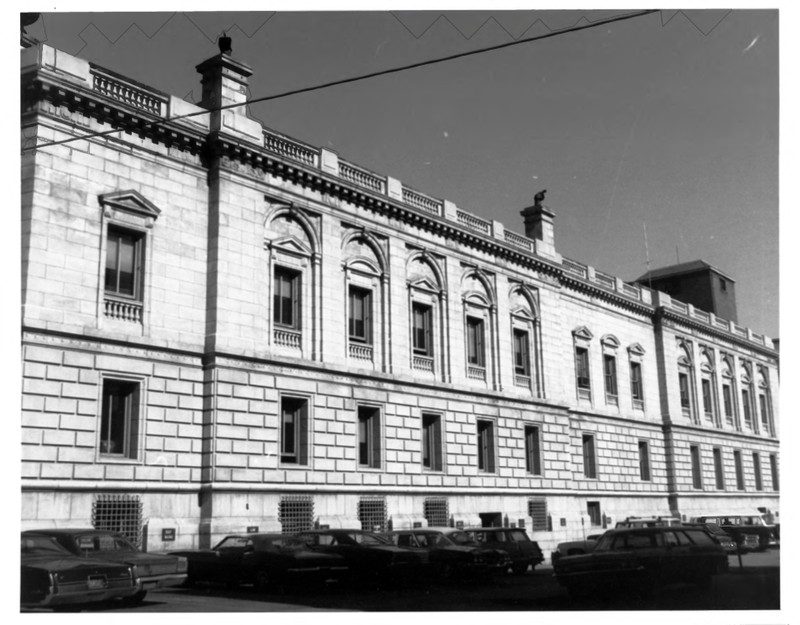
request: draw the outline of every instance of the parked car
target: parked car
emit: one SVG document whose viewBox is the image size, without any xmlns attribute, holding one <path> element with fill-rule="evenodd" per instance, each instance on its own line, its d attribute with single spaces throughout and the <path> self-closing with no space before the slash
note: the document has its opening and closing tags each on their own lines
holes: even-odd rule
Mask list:
<svg viewBox="0 0 800 625">
<path fill-rule="evenodd" d="M 184 583 L 187 577 L 187 561 L 177 556 L 147 553 L 138 549 L 119 533 L 105 530 L 91 529 L 40 529 L 23 532 L 23 536 L 30 536 L 34 535 L 50 537 L 75 556 L 97 559 L 132 565 L 138 592 L 131 598 L 131 602 L 141 602 L 149 590 L 180 585 Z"/>
<path fill-rule="evenodd" d="M 409 579 L 419 572 L 421 565 L 420 557 L 411 551 L 397 546 L 386 538 L 374 533 L 356 529 L 320 529 L 300 532 L 296 536 L 313 550 L 319 553 L 334 554 L 343 558 L 355 578 L 362 580 L 380 581 Z"/>
<path fill-rule="evenodd" d="M 490 528 L 474 528 L 466 530 L 479 545 L 502 551 L 508 554 L 511 560 L 510 568 L 516 574 L 524 574 L 530 566 L 534 568 L 545 560 L 543 554 L 537 542 L 531 540 L 524 529 L 516 528 L 494 527 Z"/>
<path fill-rule="evenodd" d="M 708 587 L 714 574 L 726 571 L 728 567 L 728 557 L 723 548 L 712 540 L 708 533 L 701 529 L 677 526 L 661 527 L 611 529 L 604 533 L 591 553 L 559 557 L 554 564 L 554 577 L 574 595 L 582 595 L 589 592 L 603 594 L 632 590 L 648 593 L 658 586 L 679 582 L 690 582 L 702 587 Z"/>
<path fill-rule="evenodd" d="M 471 577 L 478 577 L 506 570 L 511 565 L 511 560 L 507 553 L 497 549 L 486 548 L 475 541 L 472 535 L 466 531 L 448 527 L 428 527 L 424 528 L 390 531 L 386 535 L 395 545 L 412 550 L 436 577 L 443 579 Z"/>
<path fill-rule="evenodd" d="M 129 565 L 82 558 L 73 555 L 51 537 L 37 534 L 22 534 L 21 539 L 21 574 L 20 601 L 22 607 L 47 607 L 54 608 L 105 601 L 118 598 L 132 597 L 137 591 L 133 570 Z"/>
<path fill-rule="evenodd" d="M 598 540 L 602 535 L 602 533 L 588 535 L 584 540 L 569 541 L 563 542 L 558 544 L 555 551 L 551 552 L 551 561 L 554 565 L 557 559 L 564 555 L 576 555 L 588 553 L 592 551 L 596 545 Z"/>
<path fill-rule="evenodd" d="M 684 527 L 696 527 L 702 529 L 707 532 L 716 543 L 723 547 L 728 554 L 732 554 L 737 552 L 737 545 L 730 535 L 723 530 L 718 525 L 711 523 L 685 523 Z M 757 548 L 757 537 L 753 536 L 752 537 L 754 540 Z"/>
<path fill-rule="evenodd" d="M 212 549 L 176 552 L 172 554 L 188 559 L 188 583 L 193 584 L 200 582 L 221 583 L 228 585 L 252 585 L 260 592 L 266 592 L 281 586 L 302 583 L 321 583 L 329 579 L 341 579 L 347 572 L 347 565 L 343 557 L 335 554 L 313 551 L 303 541 L 291 536 L 275 533 L 248 534 L 227 536 Z"/>
<path fill-rule="evenodd" d="M 714 523 L 730 535 L 743 550 L 747 549 L 748 540 L 745 535 L 757 535 L 759 544 L 758 549 L 765 549 L 771 546 L 777 546 L 778 542 L 775 527 L 768 525 L 760 514 L 716 514 L 712 515 L 703 515 L 693 518 L 693 522 Z"/>
</svg>

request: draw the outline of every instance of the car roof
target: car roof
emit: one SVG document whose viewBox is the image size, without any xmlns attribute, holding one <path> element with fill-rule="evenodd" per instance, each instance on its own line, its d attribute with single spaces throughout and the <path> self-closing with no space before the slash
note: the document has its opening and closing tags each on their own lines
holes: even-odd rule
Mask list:
<svg viewBox="0 0 800 625">
<path fill-rule="evenodd" d="M 661 533 L 683 529 L 692 530 L 702 530 L 699 528 L 681 526 L 659 526 L 637 527 L 620 527 L 606 530 L 603 536 L 616 535 L 630 533 L 635 533 L 639 534 L 644 533 Z"/>
</svg>

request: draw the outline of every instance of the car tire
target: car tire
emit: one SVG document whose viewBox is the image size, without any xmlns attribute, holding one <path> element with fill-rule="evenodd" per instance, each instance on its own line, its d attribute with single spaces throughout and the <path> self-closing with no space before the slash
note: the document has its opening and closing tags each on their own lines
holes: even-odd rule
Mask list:
<svg viewBox="0 0 800 625">
<path fill-rule="evenodd" d="M 136 605 L 143 602 L 147 594 L 147 590 L 141 590 L 130 597 L 126 598 L 125 603 L 132 605 Z"/>
</svg>

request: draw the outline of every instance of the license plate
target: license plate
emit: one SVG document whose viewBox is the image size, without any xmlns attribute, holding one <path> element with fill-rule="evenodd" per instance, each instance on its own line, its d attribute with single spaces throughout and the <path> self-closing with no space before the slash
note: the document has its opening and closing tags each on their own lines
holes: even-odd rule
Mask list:
<svg viewBox="0 0 800 625">
<path fill-rule="evenodd" d="M 106 588 L 107 584 L 107 579 L 103 576 L 90 576 L 88 579 L 88 589 L 93 590 Z"/>
</svg>

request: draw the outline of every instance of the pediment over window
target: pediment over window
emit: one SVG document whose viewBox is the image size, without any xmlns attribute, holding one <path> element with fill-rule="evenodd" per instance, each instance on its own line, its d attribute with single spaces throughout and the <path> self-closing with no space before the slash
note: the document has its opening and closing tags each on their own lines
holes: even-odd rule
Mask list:
<svg viewBox="0 0 800 625">
<path fill-rule="evenodd" d="M 536 319 L 535 318 L 527 306 L 519 306 L 511 310 L 511 316 L 523 319 L 532 322 Z"/>
<path fill-rule="evenodd" d="M 601 344 L 606 347 L 610 348 L 615 349 L 619 348 L 620 344 L 619 340 L 613 335 L 608 334 L 601 337 Z"/>
<path fill-rule="evenodd" d="M 628 347 L 628 351 L 631 356 L 637 356 L 642 357 L 645 353 L 644 348 L 638 343 L 633 343 Z"/>
<path fill-rule="evenodd" d="M 427 278 L 422 278 L 415 280 L 410 280 L 408 283 L 409 288 L 419 289 L 420 290 L 438 293 L 440 290 L 439 286 L 431 280 Z"/>
<path fill-rule="evenodd" d="M 349 270 L 371 275 L 380 275 L 381 271 L 376 263 L 374 258 L 358 257 L 347 259 L 345 265 Z"/>
<path fill-rule="evenodd" d="M 98 195 L 99 204 L 105 209 L 107 207 L 112 209 L 127 212 L 139 216 L 156 220 L 162 211 L 138 192 L 134 190 L 124 190 Z"/>
<path fill-rule="evenodd" d="M 294 237 L 285 237 L 266 242 L 269 247 L 280 249 L 283 252 L 294 255 L 307 256 L 311 255 L 312 250 L 307 245 L 305 241 L 301 241 Z"/>
<path fill-rule="evenodd" d="M 576 328 L 572 331 L 573 337 L 577 340 L 582 340 L 589 341 L 593 339 L 593 333 L 585 326 L 581 326 Z"/>
</svg>

